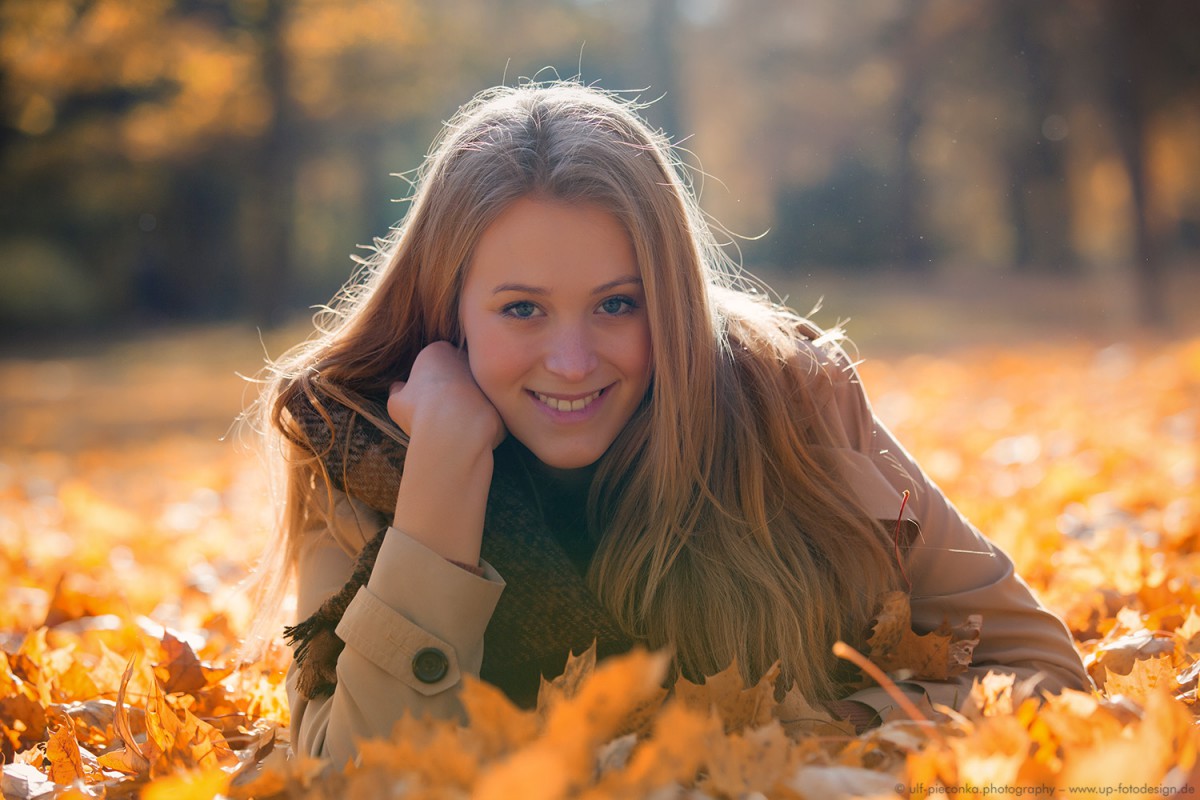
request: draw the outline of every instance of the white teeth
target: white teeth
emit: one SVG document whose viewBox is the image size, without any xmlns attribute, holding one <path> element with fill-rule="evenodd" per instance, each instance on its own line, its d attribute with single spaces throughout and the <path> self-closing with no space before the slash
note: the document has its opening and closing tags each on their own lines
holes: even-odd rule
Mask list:
<svg viewBox="0 0 1200 800">
<path fill-rule="evenodd" d="M 594 393 L 586 397 L 577 399 L 572 401 L 555 398 L 534 391 L 535 396 L 543 403 L 553 409 L 565 412 L 582 410 L 600 396 L 602 390 Z"/>
</svg>

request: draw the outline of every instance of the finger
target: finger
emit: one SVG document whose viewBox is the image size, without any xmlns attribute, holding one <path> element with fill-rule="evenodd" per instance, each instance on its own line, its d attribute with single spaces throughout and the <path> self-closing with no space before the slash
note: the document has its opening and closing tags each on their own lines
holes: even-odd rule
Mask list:
<svg viewBox="0 0 1200 800">
<path fill-rule="evenodd" d="M 401 408 L 402 402 L 399 396 L 406 384 L 404 381 L 396 381 L 391 384 L 389 388 L 389 393 L 386 405 L 388 415 L 398 424 L 403 428 L 403 414 Z"/>
</svg>

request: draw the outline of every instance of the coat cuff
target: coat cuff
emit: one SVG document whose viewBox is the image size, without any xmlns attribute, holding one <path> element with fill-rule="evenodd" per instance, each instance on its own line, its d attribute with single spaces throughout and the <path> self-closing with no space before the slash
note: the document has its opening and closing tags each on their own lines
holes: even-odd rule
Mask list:
<svg viewBox="0 0 1200 800">
<path fill-rule="evenodd" d="M 428 633 L 385 604 L 365 587 L 362 587 L 348 606 L 336 630 L 337 635 L 351 648 L 375 665 L 414 690 L 427 696 L 439 693 L 459 682 L 461 675 L 456 649 L 448 643 Z M 418 653 L 430 651 L 441 654 L 442 668 L 437 680 L 420 679 L 417 664 Z"/>
<path fill-rule="evenodd" d="M 484 576 L 477 576 L 453 564 L 432 550 L 396 528 L 389 528 L 366 586 L 376 598 L 420 628 L 458 648 L 476 645 L 482 638 L 504 587 L 504 582 L 491 566 L 482 561 Z"/>
</svg>

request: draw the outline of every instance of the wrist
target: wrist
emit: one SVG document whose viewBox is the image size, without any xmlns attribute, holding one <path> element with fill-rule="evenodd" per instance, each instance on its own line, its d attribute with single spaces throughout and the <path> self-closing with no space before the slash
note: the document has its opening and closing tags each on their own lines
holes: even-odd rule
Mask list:
<svg viewBox="0 0 1200 800">
<path fill-rule="evenodd" d="M 486 504 L 493 471 L 493 454 L 487 446 L 473 452 L 458 444 L 445 444 L 423 429 L 411 439 L 397 496 L 393 526 L 448 560 L 475 565 L 479 560 Z"/>
<path fill-rule="evenodd" d="M 477 563 L 471 564 L 451 559 L 446 559 L 452 564 L 478 577 L 483 577 L 485 573 L 484 568 Z"/>
<path fill-rule="evenodd" d="M 470 458 L 486 453 L 489 457 L 496 444 L 498 417 L 494 412 L 488 413 L 464 409 L 453 403 L 425 407 L 413 417 L 411 436 L 424 439 L 447 454 L 454 452 Z"/>
</svg>

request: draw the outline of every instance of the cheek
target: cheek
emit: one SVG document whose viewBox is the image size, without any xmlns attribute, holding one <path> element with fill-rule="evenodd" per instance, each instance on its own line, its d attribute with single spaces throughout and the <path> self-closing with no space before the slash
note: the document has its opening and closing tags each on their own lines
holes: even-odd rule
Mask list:
<svg viewBox="0 0 1200 800">
<path fill-rule="evenodd" d="M 516 352 L 495 332 L 484 332 L 473 341 L 468 338 L 467 347 L 468 363 L 472 376 L 479 387 L 494 404 L 504 392 L 518 383 L 522 373 Z"/>
<path fill-rule="evenodd" d="M 492 373 L 496 366 L 495 351 L 495 337 L 485 316 L 473 308 L 465 297 L 459 311 L 461 333 L 465 346 L 470 373 L 477 384 L 487 395 L 489 386 L 493 381 Z"/>
<path fill-rule="evenodd" d="M 467 347 L 468 365 L 473 378 L 478 386 L 488 395 L 488 388 L 493 382 L 492 370 L 496 367 L 485 340 L 477 339 L 474 345 L 468 340 Z"/>
</svg>

